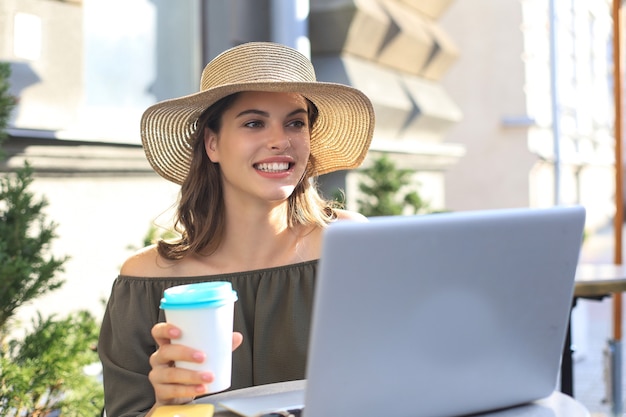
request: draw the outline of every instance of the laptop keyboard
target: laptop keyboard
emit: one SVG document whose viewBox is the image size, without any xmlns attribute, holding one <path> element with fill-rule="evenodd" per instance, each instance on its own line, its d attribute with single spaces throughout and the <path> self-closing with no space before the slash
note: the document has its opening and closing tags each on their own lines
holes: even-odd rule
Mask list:
<svg viewBox="0 0 626 417">
<path fill-rule="evenodd" d="M 300 409 L 294 409 L 281 411 L 277 411 L 260 415 L 259 417 L 302 417 L 303 408 L 298 408 Z"/>
</svg>

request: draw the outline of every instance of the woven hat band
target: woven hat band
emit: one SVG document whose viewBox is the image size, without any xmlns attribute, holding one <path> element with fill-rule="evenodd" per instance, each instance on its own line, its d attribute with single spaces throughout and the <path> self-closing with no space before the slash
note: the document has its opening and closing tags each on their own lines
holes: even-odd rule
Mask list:
<svg viewBox="0 0 626 417">
<path fill-rule="evenodd" d="M 304 55 L 294 52 L 294 50 L 278 44 L 269 44 L 267 54 L 258 54 L 254 46 L 244 44 L 238 48 L 227 51 L 219 55 L 205 67 L 201 79 L 201 91 L 205 91 L 214 87 L 235 84 L 262 82 L 316 82 L 314 68 L 310 62 Z M 240 65 L 244 61 L 248 65 Z"/>
</svg>

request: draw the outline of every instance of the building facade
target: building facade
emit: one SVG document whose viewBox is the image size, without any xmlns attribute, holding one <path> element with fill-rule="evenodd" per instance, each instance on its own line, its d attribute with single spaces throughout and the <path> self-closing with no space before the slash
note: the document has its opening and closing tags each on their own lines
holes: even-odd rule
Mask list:
<svg viewBox="0 0 626 417">
<path fill-rule="evenodd" d="M 614 118 L 611 1 L 553 0 L 554 14 L 550 13 L 550 1 L 539 0 L 505 1 L 474 0 L 470 2 L 453 2 L 439 23 L 458 42 L 459 56 L 441 82 L 464 112 L 464 117 L 447 133 L 446 140 L 464 145 L 467 151 L 464 157 L 445 174 L 445 205 L 452 210 L 525 206 L 546 207 L 556 204 L 583 204 L 587 209 L 587 229 L 591 232 L 610 223 L 614 213 L 615 180 L 614 161 Z"/>
</svg>

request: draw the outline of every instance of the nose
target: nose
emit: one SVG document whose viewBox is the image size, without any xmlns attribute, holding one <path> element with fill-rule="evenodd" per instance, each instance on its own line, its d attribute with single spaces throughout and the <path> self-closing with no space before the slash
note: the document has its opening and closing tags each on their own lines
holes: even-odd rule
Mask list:
<svg viewBox="0 0 626 417">
<path fill-rule="evenodd" d="M 273 150 L 279 151 L 281 152 L 287 149 L 291 146 L 291 138 L 283 132 L 276 132 L 278 133 L 272 134 L 271 138 L 268 143 L 269 147 Z"/>
</svg>

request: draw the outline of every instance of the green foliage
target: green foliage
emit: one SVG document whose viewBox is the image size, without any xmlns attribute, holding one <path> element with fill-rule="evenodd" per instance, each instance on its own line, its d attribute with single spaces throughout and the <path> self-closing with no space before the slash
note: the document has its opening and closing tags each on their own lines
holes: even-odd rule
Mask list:
<svg viewBox="0 0 626 417">
<path fill-rule="evenodd" d="M 9 79 L 11 71 L 8 63 L 4 62 L 0 62 L 0 146 L 6 138 L 6 131 L 10 114 L 16 103 L 16 98 L 9 94 Z M 0 158 L 4 155 L 0 149 Z"/>
<path fill-rule="evenodd" d="M 40 316 L 33 323 L 33 330 L 22 340 L 8 342 L 0 352 L 0 414 L 4 416 L 44 416 L 54 410 L 60 410 L 63 417 L 98 416 L 104 402 L 101 384 L 93 377 L 84 373 L 84 367 L 98 361 L 97 354 L 94 348 L 97 342 L 99 327 L 91 314 L 84 310 L 70 317 L 60 320 L 53 316 L 45 319 Z"/>
<path fill-rule="evenodd" d="M 428 204 L 422 200 L 417 191 L 413 190 L 406 191 L 411 184 L 412 171 L 407 169 L 398 169 L 393 162 L 384 154 L 383 156 L 375 160 L 372 166 L 361 170 L 368 177 L 359 184 L 359 189 L 366 196 L 359 200 L 359 212 L 368 217 L 374 216 L 412 214 L 416 214 L 428 211 Z"/>
<path fill-rule="evenodd" d="M 46 293 L 62 286 L 63 282 L 56 274 L 62 271 L 68 257 L 56 257 L 48 255 L 52 241 L 57 237 L 55 233 L 56 224 L 47 220 L 43 211 L 47 205 L 45 198 L 36 198 L 29 188 L 33 181 L 33 171 L 27 163 L 23 168 L 0 177 L 0 415 L 7 417 L 44 417 L 52 411 L 60 412 L 63 417 L 99 416 L 104 402 L 102 385 L 95 377 L 87 375 L 82 368 L 99 360 L 94 349 L 100 328 L 89 312 L 79 312 L 65 319 L 58 319 L 53 316 L 45 319 L 39 314 L 38 319 L 33 322 L 33 328 L 21 339 L 10 338 L 12 319 L 19 307 Z M 16 102 L 8 93 L 10 68 L 7 64 L 0 63 L 0 145 L 6 137 L 6 130 L 10 113 Z M 0 159 L 6 154 L 0 148 Z"/>
<path fill-rule="evenodd" d="M 46 220 L 43 210 L 47 204 L 44 198 L 36 199 L 34 194 L 27 189 L 32 182 L 32 169 L 27 165 L 15 173 L 0 178 L 0 335 L 17 308 L 49 291 L 59 288 L 64 282 L 54 275 L 62 270 L 67 257 L 61 258 L 45 255 L 50 247 L 51 242 L 55 237 L 55 224 Z"/>
</svg>

